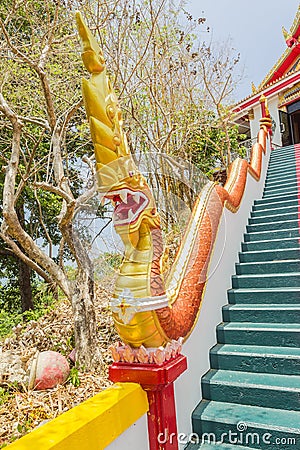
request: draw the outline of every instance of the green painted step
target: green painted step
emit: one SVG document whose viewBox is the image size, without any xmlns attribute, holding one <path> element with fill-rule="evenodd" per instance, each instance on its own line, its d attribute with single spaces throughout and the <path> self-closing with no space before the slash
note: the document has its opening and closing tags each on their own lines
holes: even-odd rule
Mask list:
<svg viewBox="0 0 300 450">
<path fill-rule="evenodd" d="M 300 324 L 300 300 L 298 304 L 258 304 L 247 304 L 229 305 L 225 305 L 222 310 L 223 318 L 223 322 L 238 322 L 271 323 L 291 323 Z M 300 325 L 299 330 L 300 332 Z"/>
<path fill-rule="evenodd" d="M 290 165 L 282 166 L 279 168 L 269 169 L 266 176 L 266 181 L 269 181 L 270 179 L 274 179 L 279 177 L 288 175 L 294 173 L 296 177 L 297 169 L 295 163 L 294 165 Z"/>
<path fill-rule="evenodd" d="M 263 209 L 272 209 L 276 214 L 277 208 L 286 208 L 290 206 L 294 206 L 292 207 L 298 206 L 298 195 L 294 194 L 290 194 L 285 196 L 279 203 L 278 198 L 277 196 L 273 199 L 266 198 L 268 199 L 263 198 L 259 200 L 255 200 L 252 209 L 253 212 L 262 210 Z"/>
<path fill-rule="evenodd" d="M 295 151 L 294 149 L 294 145 L 287 145 L 289 146 L 281 147 L 277 148 L 272 150 L 271 153 L 270 158 L 274 158 L 277 157 L 281 158 L 283 154 L 284 154 L 290 151 Z"/>
<path fill-rule="evenodd" d="M 273 186 L 268 188 L 265 188 L 263 192 L 263 196 L 264 198 L 272 194 L 273 195 L 280 193 L 293 192 L 298 192 L 298 185 L 295 181 L 294 183 L 285 184 L 284 186 L 280 186 L 276 187 Z"/>
<path fill-rule="evenodd" d="M 275 190 L 283 189 L 284 188 L 290 188 L 297 187 L 297 184 L 296 177 L 294 174 L 293 177 L 289 179 L 279 180 L 278 179 L 274 181 L 266 183 L 264 188 L 263 193 L 265 193 L 274 189 Z"/>
<path fill-rule="evenodd" d="M 300 375 L 300 348 L 284 347 L 274 347 L 242 345 L 220 344 L 216 344 L 210 351 L 210 357 L 211 369 L 232 370 L 261 373 L 296 375 Z"/>
<path fill-rule="evenodd" d="M 271 161 L 268 168 L 267 174 L 269 175 L 272 173 L 276 173 L 284 171 L 287 169 L 295 169 L 296 167 L 296 163 L 295 158 L 290 158 L 290 159 L 285 161 L 281 163 L 274 163 Z"/>
<path fill-rule="evenodd" d="M 287 158 L 291 158 L 295 159 L 295 150 L 291 148 L 291 149 L 286 150 L 282 151 L 282 153 L 281 155 L 277 154 L 277 155 L 272 152 L 270 156 L 269 163 L 270 164 L 276 161 L 277 164 L 279 164 L 287 160 Z"/>
<path fill-rule="evenodd" d="M 294 192 L 298 193 L 298 185 L 295 183 L 287 184 L 283 186 L 265 188 L 265 189 L 263 192 L 263 198 L 266 198 L 272 195 L 274 196 L 281 193 L 283 194 L 288 193 L 294 193 Z"/>
<path fill-rule="evenodd" d="M 295 153 L 292 151 L 288 151 L 290 152 L 283 153 L 282 158 L 273 160 L 273 158 L 270 158 L 269 163 L 269 167 L 271 166 L 278 167 L 291 161 L 295 162 Z"/>
<path fill-rule="evenodd" d="M 290 195 L 291 194 L 298 194 L 298 190 L 297 186 L 295 186 L 290 188 L 288 187 L 287 187 L 280 189 L 277 190 L 273 189 L 266 191 L 263 194 L 263 199 L 266 199 L 278 197 L 283 197 L 283 199 L 286 195 L 286 194 Z"/>
<path fill-rule="evenodd" d="M 295 152 L 295 149 L 293 145 L 288 145 L 285 147 L 280 147 L 275 149 L 271 151 L 270 159 L 278 158 L 282 158 L 282 154 L 283 155 L 290 152 Z"/>
<path fill-rule="evenodd" d="M 274 240 L 286 238 L 299 238 L 300 236 L 300 231 L 298 227 L 295 227 L 295 228 L 275 230 L 271 231 L 253 232 L 244 234 L 244 241 L 247 242 L 253 242 L 269 240 L 275 239 Z"/>
<path fill-rule="evenodd" d="M 297 185 L 296 171 L 294 174 L 286 175 L 285 175 L 281 178 L 277 177 L 273 180 L 266 180 L 266 182 L 264 187 L 265 191 L 267 189 L 275 188 L 273 189 L 281 188 L 287 186 Z"/>
<path fill-rule="evenodd" d="M 295 151 L 293 147 L 291 147 L 287 149 L 286 148 L 282 149 L 281 150 L 282 153 L 277 153 L 277 154 L 272 151 L 270 157 L 269 162 L 276 161 L 279 163 L 282 161 L 285 161 L 287 157 L 292 156 L 296 157 L 295 156 Z"/>
<path fill-rule="evenodd" d="M 287 185 L 267 188 L 263 191 L 262 200 L 270 199 L 268 198 L 274 197 L 278 198 L 280 195 L 284 197 L 287 195 L 296 194 L 298 194 L 298 185 L 296 184 L 285 184 Z"/>
<path fill-rule="evenodd" d="M 236 263 L 236 275 L 259 274 L 281 274 L 293 272 L 300 272 L 300 260 L 287 260 L 283 261 L 268 261 L 258 262 L 240 263 Z"/>
<path fill-rule="evenodd" d="M 298 303 L 261 303 L 250 303 L 228 304 L 223 306 L 222 310 L 223 318 L 223 322 L 233 322 L 264 323 L 271 323 L 273 322 L 278 324 L 282 323 L 289 324 L 296 324 L 300 323 L 300 302 Z"/>
<path fill-rule="evenodd" d="M 277 156 L 274 155 L 270 157 L 269 161 L 269 165 L 277 165 L 281 164 L 286 161 L 295 160 L 295 152 L 294 150 L 292 151 L 283 152 L 281 156 L 277 155 Z"/>
<path fill-rule="evenodd" d="M 267 174 L 270 174 L 272 172 L 276 173 L 277 172 L 281 172 L 285 170 L 292 169 L 296 170 L 296 162 L 295 157 L 294 157 L 290 156 L 292 157 L 287 157 L 285 161 L 280 162 L 276 161 L 270 161 L 269 164 L 267 172 Z"/>
<path fill-rule="evenodd" d="M 279 177 L 284 176 L 288 173 L 292 173 L 292 172 L 296 173 L 298 170 L 295 159 L 290 159 L 284 164 L 278 164 L 274 162 L 272 162 L 269 166 L 266 177 L 268 180 L 273 177 L 276 178 L 281 178 Z"/>
<path fill-rule="evenodd" d="M 269 163 L 274 162 L 272 161 L 277 161 L 277 164 L 281 163 L 279 162 L 284 162 L 289 156 L 291 157 L 293 156 L 295 160 L 295 152 L 294 148 L 290 147 L 292 148 L 286 150 L 284 149 L 280 155 L 278 154 L 273 153 L 273 150 L 270 156 Z"/>
<path fill-rule="evenodd" d="M 288 183 L 295 180 L 296 176 L 296 168 L 294 172 L 292 172 L 283 174 L 279 177 L 280 176 L 269 177 L 268 180 L 266 175 L 266 178 L 265 187 L 279 184 L 283 184 Z"/>
<path fill-rule="evenodd" d="M 273 184 L 275 187 L 279 187 L 279 186 L 283 187 L 287 184 L 292 182 L 292 181 L 296 179 L 297 175 L 296 171 L 295 173 L 292 172 L 285 174 L 278 174 L 278 176 L 274 176 L 266 178 L 265 185 L 264 189 L 265 188 L 270 188 Z"/>
<path fill-rule="evenodd" d="M 240 275 L 236 275 L 232 276 L 232 288 L 269 288 L 296 287 L 300 289 L 300 272 L 291 272 L 288 274 L 281 274 L 283 273 L 275 274 L 260 274 Z"/>
<path fill-rule="evenodd" d="M 262 198 L 254 202 L 239 256 L 239 261 L 236 265 L 236 275 L 232 275 L 232 288 L 228 292 L 228 304 L 222 308 L 223 321 L 216 329 L 218 343 L 210 351 L 210 371 L 202 377 L 202 385 L 203 399 L 192 413 L 193 431 L 201 437 L 203 433 L 213 433 L 219 440 L 223 433 L 228 433 L 223 442 L 190 444 L 187 448 L 208 450 L 215 448 L 236 450 L 240 447 L 246 449 L 294 450 L 300 447 L 300 250 L 299 197 L 297 176 L 300 172 L 296 167 L 294 146 L 272 151 Z M 237 422 L 243 422 L 245 432 L 256 433 L 260 440 L 243 441 L 243 435 L 239 433 L 240 441 L 233 443 L 228 436 L 238 430 Z M 271 442 L 265 442 L 262 438 L 267 432 Z M 296 442 L 287 441 L 294 438 Z"/>
<path fill-rule="evenodd" d="M 207 400 L 212 400 L 218 402 L 226 402 L 229 398 L 231 403 L 235 403 L 240 404 L 287 410 L 300 411 L 300 376 L 292 375 L 283 375 L 265 374 L 250 372 L 242 372 L 226 370 L 218 370 L 212 369 L 203 376 L 201 381 L 202 391 L 202 397 Z"/>
<path fill-rule="evenodd" d="M 233 403 L 209 401 L 204 400 L 194 410 L 192 416 L 193 429 L 200 437 L 205 433 L 214 433 L 219 441 L 223 434 L 223 440 L 230 442 L 229 433 L 231 437 L 231 443 L 234 435 L 240 442 L 249 447 L 250 446 L 262 450 L 295 450 L 300 448 L 300 411 L 290 411 L 256 406 L 242 405 L 238 405 Z M 294 439 L 288 443 L 287 439 Z M 257 433 L 257 435 L 251 435 L 251 433 Z M 227 433 L 226 437 L 223 433 Z"/>
<path fill-rule="evenodd" d="M 297 193 L 293 193 L 282 196 L 278 196 L 266 198 L 263 198 L 259 200 L 255 200 L 254 202 L 253 211 L 261 209 L 267 209 L 274 208 L 278 207 L 279 208 L 298 205 L 298 197 Z"/>
<path fill-rule="evenodd" d="M 261 250 L 286 249 L 290 249 L 295 248 L 299 246 L 299 238 L 282 238 L 280 239 L 271 239 L 252 242 L 245 242 L 241 244 L 242 250 L 243 251 L 245 252 L 250 251 Z"/>
<path fill-rule="evenodd" d="M 239 261 L 242 263 L 270 261 L 280 261 L 289 260 L 300 259 L 300 247 L 293 249 L 262 250 L 258 251 L 242 252 L 239 253 Z"/>
<path fill-rule="evenodd" d="M 286 161 L 294 160 L 295 162 L 295 153 L 294 151 L 291 151 L 283 153 L 281 157 L 278 156 L 270 157 L 269 161 L 269 165 L 278 165 L 283 163 Z"/>
<path fill-rule="evenodd" d="M 279 173 L 284 172 L 288 170 L 296 170 L 296 163 L 295 158 L 288 158 L 284 163 L 280 163 L 280 164 L 274 161 L 271 161 L 268 168 L 268 176 L 271 174 Z"/>
<path fill-rule="evenodd" d="M 274 215 L 270 214 L 265 216 L 253 216 L 248 219 L 249 225 L 265 224 L 274 222 L 276 223 L 280 223 L 293 220 L 298 221 L 298 209 L 295 208 L 294 212 L 291 212 L 282 214 L 278 214 L 278 213 Z"/>
<path fill-rule="evenodd" d="M 230 304 L 246 304 L 244 303 L 260 304 L 264 303 L 269 304 L 299 304 L 300 300 L 300 288 L 283 287 L 277 288 L 271 288 L 269 287 L 265 289 L 259 288 L 237 289 L 231 289 L 227 291 L 228 300 Z"/>
<path fill-rule="evenodd" d="M 286 155 L 284 159 L 284 161 L 275 159 L 271 159 L 270 158 L 268 170 L 274 167 L 276 167 L 280 168 L 284 165 L 290 164 L 294 164 L 295 166 L 295 154 L 290 154 L 292 155 Z"/>
<path fill-rule="evenodd" d="M 289 185 L 297 184 L 296 171 L 294 173 L 286 174 L 285 174 L 280 177 L 278 176 L 273 179 L 267 179 L 264 186 L 264 189 L 268 188 L 268 189 L 273 187 L 276 188 L 283 187 Z"/>
<path fill-rule="evenodd" d="M 291 152 L 287 152 L 282 155 L 282 158 L 270 158 L 269 161 L 269 167 L 278 167 L 284 164 L 291 162 L 295 162 L 295 154 L 292 150 Z"/>
<path fill-rule="evenodd" d="M 267 176 L 266 174 L 266 179 L 265 181 L 275 180 L 279 180 L 280 178 L 285 177 L 288 175 L 294 175 L 296 178 L 296 175 L 300 172 L 295 168 L 297 167 L 291 168 L 293 167 L 289 168 L 284 168 L 281 170 L 276 170 L 268 171 Z"/>
<path fill-rule="evenodd" d="M 272 158 L 277 157 L 281 157 L 282 153 L 283 155 L 284 153 L 292 150 L 294 153 L 294 145 L 290 145 L 283 147 L 279 147 L 272 150 L 271 153 L 270 157 Z"/>
<path fill-rule="evenodd" d="M 300 347 L 300 340 L 299 325 L 295 324 L 258 323 L 260 324 L 251 323 L 235 322 L 233 323 L 222 323 L 217 326 L 217 337 L 218 343 L 228 344 L 249 345 L 276 346 L 291 347 Z"/>
<path fill-rule="evenodd" d="M 296 213 L 297 215 L 298 211 L 298 200 L 294 200 L 290 202 L 289 201 L 289 205 L 284 207 L 279 205 L 280 206 L 275 208 L 270 206 L 270 207 L 266 209 L 266 207 L 262 208 L 260 207 L 253 209 L 250 214 L 251 218 L 266 217 L 270 215 L 271 216 L 275 214 L 283 214 L 283 215 L 292 213 L 292 214 Z"/>
<path fill-rule="evenodd" d="M 289 220 L 287 219 L 282 221 L 266 222 L 268 223 L 251 224 L 246 226 L 246 229 L 248 233 L 255 232 L 259 232 L 263 231 L 274 230 L 298 228 L 299 223 L 297 217 L 295 220 Z"/>
<path fill-rule="evenodd" d="M 296 169 L 289 169 L 291 170 L 269 174 L 266 177 L 264 189 L 268 188 L 270 184 L 280 184 L 283 186 L 282 187 L 287 184 L 290 184 L 295 182 L 297 178 L 297 173 Z"/>
<path fill-rule="evenodd" d="M 269 161 L 269 166 L 273 166 L 274 167 L 279 166 L 286 163 L 291 161 L 295 161 L 295 152 L 292 151 L 290 152 L 283 153 L 281 158 L 277 157 L 278 158 L 270 158 Z"/>
<path fill-rule="evenodd" d="M 292 199 L 298 198 L 298 192 L 299 191 L 295 190 L 291 192 L 277 193 L 273 193 L 275 194 L 270 193 L 270 195 L 264 195 L 263 199 L 262 197 L 262 202 L 266 203 L 275 202 L 280 202 Z"/>
<path fill-rule="evenodd" d="M 270 162 L 267 172 L 267 176 L 275 175 L 277 173 L 283 173 L 293 171 L 291 170 L 297 171 L 297 167 L 295 158 L 288 158 L 286 161 L 279 164 L 274 161 Z"/>
<path fill-rule="evenodd" d="M 288 153 L 295 153 L 295 149 L 293 145 L 289 145 L 286 147 L 282 147 L 272 150 L 271 153 L 270 158 L 271 160 L 277 158 L 281 159 L 282 157 L 282 155 L 286 155 Z"/>
<path fill-rule="evenodd" d="M 268 181 L 266 181 L 265 186 L 265 187 L 278 186 L 283 186 L 287 183 L 296 181 L 295 180 L 295 173 L 293 174 L 287 175 L 280 178 L 277 177 L 276 179 Z"/>
</svg>

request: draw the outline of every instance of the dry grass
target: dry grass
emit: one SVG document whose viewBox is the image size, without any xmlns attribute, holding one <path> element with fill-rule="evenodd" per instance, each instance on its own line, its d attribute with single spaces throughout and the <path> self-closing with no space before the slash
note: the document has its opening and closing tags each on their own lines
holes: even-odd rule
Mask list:
<svg viewBox="0 0 300 450">
<path fill-rule="evenodd" d="M 75 387 L 70 381 L 51 390 L 45 391 L 29 391 L 23 386 L 3 386 L 0 392 L 0 448 L 25 434 L 44 422 L 53 418 L 86 400 L 110 385 L 107 375 L 107 369 L 112 360 L 107 347 L 118 338 L 114 330 L 112 319 L 108 306 L 108 299 L 113 287 L 113 279 L 108 279 L 101 283 L 97 290 L 96 308 L 98 328 L 99 332 L 97 337 L 103 363 L 99 369 L 90 373 L 76 372 L 76 379 L 80 381 L 79 387 Z M 73 329 L 71 308 L 68 302 L 62 300 L 54 309 L 37 321 L 32 321 L 22 326 L 16 327 L 14 335 L 6 339 L 2 344 L 2 350 L 16 351 L 16 353 L 26 355 L 33 353 L 37 350 L 55 350 L 65 355 L 69 354 L 72 348 L 72 339 Z"/>
</svg>

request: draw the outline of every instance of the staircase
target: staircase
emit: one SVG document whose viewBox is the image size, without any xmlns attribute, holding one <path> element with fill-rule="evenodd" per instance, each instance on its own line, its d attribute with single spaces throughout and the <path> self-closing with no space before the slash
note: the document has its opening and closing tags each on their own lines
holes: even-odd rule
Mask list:
<svg viewBox="0 0 300 450">
<path fill-rule="evenodd" d="M 266 181 L 263 198 L 254 203 L 235 273 L 232 279 L 232 288 L 228 292 L 229 304 L 223 307 L 223 322 L 217 328 L 217 345 L 210 350 L 211 369 L 202 378 L 202 400 L 192 413 L 193 431 L 199 436 L 200 442 L 188 445 L 186 449 L 224 449 L 240 450 L 244 449 L 293 450 L 300 449 L 300 236 L 299 232 L 300 214 L 300 146 L 291 146 L 272 151 Z"/>
</svg>

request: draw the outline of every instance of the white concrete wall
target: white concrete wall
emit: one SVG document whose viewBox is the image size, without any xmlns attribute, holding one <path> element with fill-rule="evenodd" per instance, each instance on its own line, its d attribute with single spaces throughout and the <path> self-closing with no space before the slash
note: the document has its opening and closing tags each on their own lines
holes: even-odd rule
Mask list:
<svg viewBox="0 0 300 450">
<path fill-rule="evenodd" d="M 108 446 L 105 448 L 108 450 L 149 450 L 148 434 L 147 419 L 147 415 L 145 414 L 135 423 L 130 427 L 116 439 Z M 128 408 L 132 407 L 128 404 Z"/>
<path fill-rule="evenodd" d="M 269 109 L 272 119 L 274 119 L 276 123 L 276 127 L 274 135 L 272 137 L 272 142 L 277 145 L 281 146 L 282 142 L 280 130 L 280 126 L 278 106 L 279 99 L 277 94 L 268 99 L 268 105 Z M 261 105 L 259 104 L 253 108 L 254 114 L 254 120 L 251 120 L 250 122 L 251 138 L 255 138 L 260 128 L 260 120 L 262 116 L 261 111 Z"/>
<path fill-rule="evenodd" d="M 277 145 L 282 145 L 282 142 L 280 130 L 280 124 L 278 106 L 279 101 L 278 96 L 279 95 L 274 95 L 268 102 L 269 108 L 272 119 L 274 119 L 276 123 L 275 133 L 273 134 L 272 138 L 272 142 Z"/>
<path fill-rule="evenodd" d="M 260 128 L 260 124 L 259 120 L 260 120 L 262 116 L 261 111 L 261 107 L 259 103 L 258 105 L 254 106 L 253 109 L 254 115 L 254 119 L 250 121 L 251 138 L 255 138 L 257 135 Z"/>
</svg>

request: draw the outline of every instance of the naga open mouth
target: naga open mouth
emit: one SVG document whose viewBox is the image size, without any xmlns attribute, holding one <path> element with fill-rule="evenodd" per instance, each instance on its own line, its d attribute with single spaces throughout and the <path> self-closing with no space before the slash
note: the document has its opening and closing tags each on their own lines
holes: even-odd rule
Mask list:
<svg viewBox="0 0 300 450">
<path fill-rule="evenodd" d="M 149 202 L 149 200 L 146 195 L 141 192 L 135 191 L 128 189 L 124 188 L 117 191 L 114 191 L 105 196 L 115 203 L 115 208 L 113 218 L 114 225 L 124 225 L 129 224 L 135 222 L 138 218 L 141 212 L 145 209 Z"/>
</svg>

